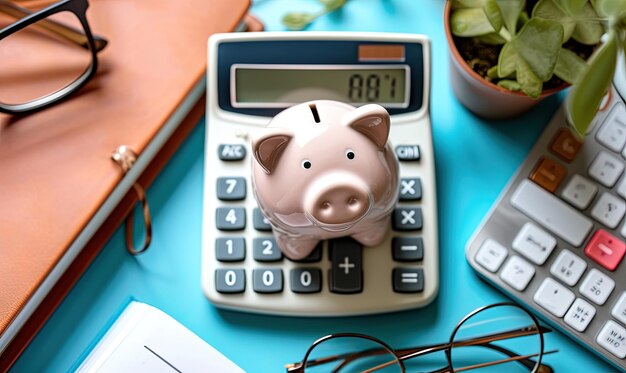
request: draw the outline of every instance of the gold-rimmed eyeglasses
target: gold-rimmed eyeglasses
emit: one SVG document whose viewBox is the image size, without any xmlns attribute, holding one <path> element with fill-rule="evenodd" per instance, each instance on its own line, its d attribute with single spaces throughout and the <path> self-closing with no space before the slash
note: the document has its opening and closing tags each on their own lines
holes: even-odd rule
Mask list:
<svg viewBox="0 0 626 373">
<path fill-rule="evenodd" d="M 542 362 L 543 355 L 558 351 L 544 351 L 544 334 L 552 331 L 548 327 L 542 326 L 534 316 L 515 303 L 505 302 L 482 307 L 465 316 L 454 329 L 447 343 L 407 348 L 393 349 L 386 343 L 372 336 L 354 333 L 340 333 L 328 335 L 317 340 L 310 346 L 301 362 L 286 364 L 287 372 L 293 373 L 334 372 L 403 372 L 410 371 L 435 373 L 460 372 L 475 370 L 486 372 L 526 373 L 530 372 L 545 373 L 552 372 L 552 368 Z"/>
</svg>

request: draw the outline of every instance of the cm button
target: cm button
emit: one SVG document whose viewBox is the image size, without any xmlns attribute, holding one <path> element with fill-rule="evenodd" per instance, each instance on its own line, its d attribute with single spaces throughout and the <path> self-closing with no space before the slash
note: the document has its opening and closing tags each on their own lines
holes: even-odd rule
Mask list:
<svg viewBox="0 0 626 373">
<path fill-rule="evenodd" d="M 397 145 L 395 151 L 397 156 L 400 161 L 419 161 L 420 157 L 420 150 L 419 145 Z"/>
</svg>

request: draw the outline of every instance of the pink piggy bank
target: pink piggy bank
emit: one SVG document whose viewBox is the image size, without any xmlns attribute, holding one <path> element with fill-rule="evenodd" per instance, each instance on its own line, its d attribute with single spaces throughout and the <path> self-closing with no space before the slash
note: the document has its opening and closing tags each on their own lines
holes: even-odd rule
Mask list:
<svg viewBox="0 0 626 373">
<path fill-rule="evenodd" d="M 286 256 L 295 260 L 307 257 L 320 240 L 350 236 L 365 246 L 375 246 L 382 242 L 390 225 L 390 215 L 397 201 L 398 189 L 398 162 L 391 146 L 387 141 L 390 130 L 390 118 L 386 110 L 378 105 L 370 104 L 357 108 L 337 101 L 320 100 L 298 104 L 283 111 L 274 117 L 266 128 L 255 134 L 252 139 L 252 148 L 255 160 L 252 167 L 252 183 L 255 196 L 259 206 L 271 225 L 278 245 Z"/>
</svg>

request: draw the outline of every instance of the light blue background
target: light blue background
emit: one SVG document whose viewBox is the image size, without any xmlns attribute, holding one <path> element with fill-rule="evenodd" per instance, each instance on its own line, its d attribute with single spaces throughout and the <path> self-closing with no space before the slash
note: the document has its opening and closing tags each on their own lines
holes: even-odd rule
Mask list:
<svg viewBox="0 0 626 373">
<path fill-rule="evenodd" d="M 152 246 L 144 255 L 133 257 L 126 252 L 122 229 L 118 230 L 86 273 L 14 366 L 15 372 L 66 371 L 71 367 L 127 301 L 132 297 L 163 309 L 247 371 L 282 371 L 285 363 L 300 360 L 310 343 L 317 338 L 332 332 L 347 331 L 367 333 L 379 337 L 393 346 L 419 345 L 447 340 L 452 327 L 462 316 L 480 306 L 505 300 L 503 295 L 479 279 L 464 259 L 465 244 L 507 181 L 521 162 L 558 106 L 562 96 L 548 99 L 526 114 L 514 120 L 495 122 L 481 120 L 469 113 L 455 98 L 450 88 L 448 50 L 443 27 L 443 0 L 350 0 L 342 11 L 318 19 L 309 30 L 379 31 L 427 34 L 432 39 L 433 57 L 431 101 L 438 188 L 441 284 L 438 299 L 424 309 L 392 314 L 366 317 L 319 319 L 282 318 L 216 310 L 206 299 L 200 287 L 200 257 L 205 123 L 201 122 L 147 192 L 153 217 L 154 235 Z M 561 350 L 545 359 L 558 372 L 601 372 L 616 370 L 556 331 L 547 337 L 547 348 Z M 316 0 L 257 0 L 251 10 L 265 23 L 267 30 L 284 30 L 279 18 L 289 10 L 320 9 Z"/>
</svg>

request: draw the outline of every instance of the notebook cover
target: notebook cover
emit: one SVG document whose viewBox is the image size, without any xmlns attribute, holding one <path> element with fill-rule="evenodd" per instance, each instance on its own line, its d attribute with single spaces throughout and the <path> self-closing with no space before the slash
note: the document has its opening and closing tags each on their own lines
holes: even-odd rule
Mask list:
<svg viewBox="0 0 626 373">
<path fill-rule="evenodd" d="M 43 111 L 27 116 L 0 115 L 0 338 L 100 209 L 125 176 L 120 169 L 110 158 L 112 152 L 118 145 L 127 145 L 142 157 L 142 153 L 203 78 L 206 67 L 206 40 L 211 33 L 235 30 L 248 8 L 250 0 L 187 0 L 183 2 L 166 0 L 109 0 L 91 2 L 88 17 L 93 32 L 107 38 L 110 44 L 99 55 L 99 68 L 97 76 L 73 98 Z M 22 346 L 5 350 L 0 361 L 0 369 L 25 346 L 23 334 L 27 334 L 26 342 L 32 337 L 114 230 L 117 224 L 108 224 L 93 236 L 98 241 L 91 250 L 83 250 L 57 284 L 72 283 L 55 297 L 53 291 L 43 303 L 50 310 L 42 312 L 38 309 L 15 339 Z M 177 146 L 198 121 L 203 111 L 202 98 L 191 111 L 187 132 L 171 137 L 165 148 L 170 154 L 158 155 L 142 177 L 152 179 Z M 132 196 L 126 195 L 126 207 L 121 206 L 110 215 L 120 222 L 132 206 Z"/>
</svg>

